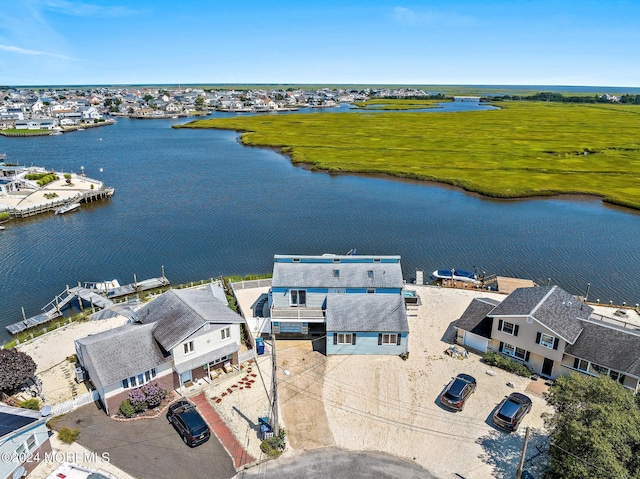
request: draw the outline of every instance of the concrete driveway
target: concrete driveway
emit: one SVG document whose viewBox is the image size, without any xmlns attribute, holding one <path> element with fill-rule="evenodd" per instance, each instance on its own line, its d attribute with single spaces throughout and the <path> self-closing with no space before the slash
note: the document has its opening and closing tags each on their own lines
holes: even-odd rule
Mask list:
<svg viewBox="0 0 640 479">
<path fill-rule="evenodd" d="M 58 431 L 61 427 L 78 428 L 80 432 L 77 442 L 92 451 L 100 454 L 109 452 L 110 463 L 139 479 L 211 478 L 216 479 L 228 479 L 236 474 L 232 460 L 214 435 L 205 443 L 192 449 L 186 446 L 179 435 L 166 419 L 164 411 L 159 417 L 152 419 L 143 419 L 124 422 L 112 420 L 92 403 L 68 414 L 60 419 L 55 427 Z"/>
</svg>

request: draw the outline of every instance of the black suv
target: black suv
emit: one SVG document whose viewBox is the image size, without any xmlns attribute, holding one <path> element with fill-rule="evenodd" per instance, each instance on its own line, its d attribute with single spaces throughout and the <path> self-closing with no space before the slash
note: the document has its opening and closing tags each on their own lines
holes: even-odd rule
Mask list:
<svg viewBox="0 0 640 479">
<path fill-rule="evenodd" d="M 450 382 L 442 394 L 440 398 L 442 405 L 455 410 L 463 410 L 466 399 L 476 390 L 476 380 L 472 376 L 465 374 L 458 374 L 458 376 Z"/>
<path fill-rule="evenodd" d="M 512 393 L 502 401 L 493 416 L 493 423 L 497 426 L 510 431 L 515 431 L 526 414 L 531 410 L 532 402 L 530 398 L 523 394 L 516 392 Z"/>
<path fill-rule="evenodd" d="M 207 441 L 210 436 L 210 431 L 208 426 L 193 404 L 185 400 L 181 400 L 172 404 L 168 409 L 166 416 L 168 420 L 174 427 L 182 437 L 184 442 L 190 447 L 194 447 Z"/>
</svg>

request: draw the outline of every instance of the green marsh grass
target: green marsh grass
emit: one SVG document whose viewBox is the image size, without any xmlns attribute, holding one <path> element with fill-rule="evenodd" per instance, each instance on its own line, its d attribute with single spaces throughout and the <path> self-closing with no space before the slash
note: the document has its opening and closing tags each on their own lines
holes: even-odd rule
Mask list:
<svg viewBox="0 0 640 479">
<path fill-rule="evenodd" d="M 389 175 L 445 183 L 495 198 L 512 198 L 564 194 L 581 194 L 596 195 L 613 204 L 640 209 L 640 107 L 631 105 L 565 104 L 546 102 L 500 102 L 500 110 L 461 112 L 362 112 L 299 114 L 219 118 L 196 121 L 180 127 L 229 129 L 241 131 L 242 144 L 277 148 L 289 156 L 294 164 L 310 164 L 312 168 L 332 173 L 347 172 Z"/>
</svg>

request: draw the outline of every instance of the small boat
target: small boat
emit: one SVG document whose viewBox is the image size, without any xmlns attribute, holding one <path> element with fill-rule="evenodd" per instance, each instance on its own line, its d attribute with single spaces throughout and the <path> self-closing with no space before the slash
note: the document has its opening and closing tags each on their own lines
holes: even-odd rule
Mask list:
<svg viewBox="0 0 640 479">
<path fill-rule="evenodd" d="M 63 214 L 70 212 L 75 210 L 81 206 L 80 203 L 68 203 L 56 209 L 55 212 L 56 215 Z"/>
<path fill-rule="evenodd" d="M 448 270 L 444 269 L 442 270 L 437 270 L 432 273 L 432 277 L 436 279 L 442 279 L 451 280 L 474 283 L 479 283 L 480 281 L 477 274 L 469 271 L 458 269 L 450 269 Z"/>
<path fill-rule="evenodd" d="M 7 228 L 4 226 L 0 225 L 0 230 L 4 230 Z"/>
<path fill-rule="evenodd" d="M 85 131 L 85 128 L 78 128 L 77 131 Z"/>
</svg>

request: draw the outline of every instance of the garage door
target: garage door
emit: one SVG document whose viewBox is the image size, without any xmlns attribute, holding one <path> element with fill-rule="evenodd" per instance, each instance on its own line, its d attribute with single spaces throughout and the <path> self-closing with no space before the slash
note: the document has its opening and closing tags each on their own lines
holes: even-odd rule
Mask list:
<svg viewBox="0 0 640 479">
<path fill-rule="evenodd" d="M 464 341 L 464 345 L 472 349 L 482 352 L 486 352 L 488 348 L 488 339 L 465 331 Z"/>
</svg>

